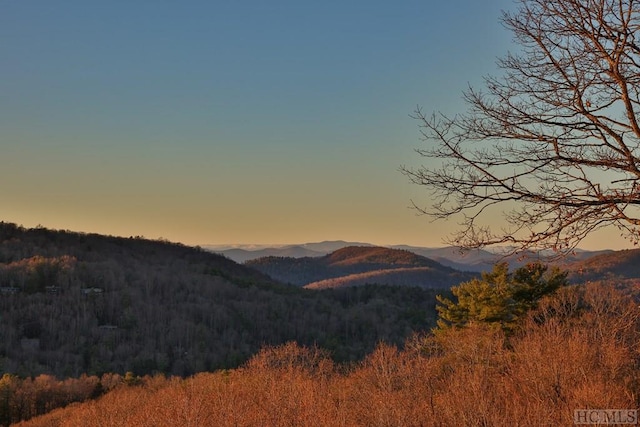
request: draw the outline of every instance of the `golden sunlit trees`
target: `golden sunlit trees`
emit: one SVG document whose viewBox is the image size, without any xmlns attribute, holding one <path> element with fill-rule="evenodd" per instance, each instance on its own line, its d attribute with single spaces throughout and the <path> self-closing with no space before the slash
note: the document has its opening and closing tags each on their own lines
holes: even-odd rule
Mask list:
<svg viewBox="0 0 640 427">
<path fill-rule="evenodd" d="M 433 204 L 418 209 L 436 218 L 459 217 L 461 230 L 450 238 L 454 244 L 469 248 L 498 244 L 509 244 L 514 252 L 529 249 L 554 249 L 558 255 L 569 253 L 588 233 L 608 225 L 617 226 L 625 237 L 637 244 L 640 239 L 640 47 L 640 4 L 633 0 L 519 0 L 517 11 L 503 14 L 502 21 L 517 43 L 516 50 L 499 59 L 500 76 L 485 77 L 484 91 L 471 88 L 464 94 L 468 112 L 451 117 L 442 114 L 426 115 L 418 109 L 416 117 L 420 122 L 422 136 L 429 145 L 417 151 L 429 161 L 423 167 L 402 169 L 414 183 L 426 186 L 432 193 Z M 498 211 L 505 212 L 503 224 L 493 229 L 490 225 Z"/>
</svg>

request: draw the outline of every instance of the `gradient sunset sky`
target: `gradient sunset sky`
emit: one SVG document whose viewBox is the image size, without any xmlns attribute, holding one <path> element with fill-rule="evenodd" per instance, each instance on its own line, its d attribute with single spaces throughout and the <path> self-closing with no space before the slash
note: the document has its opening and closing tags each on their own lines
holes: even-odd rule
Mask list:
<svg viewBox="0 0 640 427">
<path fill-rule="evenodd" d="M 409 208 L 412 199 L 421 204 L 428 193 L 412 184 L 397 170 L 401 165 L 414 166 L 423 161 L 412 151 L 420 145 L 417 123 L 409 117 L 418 104 L 426 111 L 462 112 L 461 92 L 470 84 L 479 86 L 483 75 L 496 73 L 495 59 L 513 48 L 510 34 L 499 23 L 500 10 L 513 7 L 510 1 L 249 1 L 29 1 L 0 1 L 0 74 L 1 220 L 19 224 L 125 236 L 140 235 L 191 244 L 264 243 L 280 244 L 339 239 L 384 244 L 440 246 L 456 222 L 431 222 Z M 615 231 L 585 241 L 586 248 L 620 248 L 628 245 Z"/>
</svg>

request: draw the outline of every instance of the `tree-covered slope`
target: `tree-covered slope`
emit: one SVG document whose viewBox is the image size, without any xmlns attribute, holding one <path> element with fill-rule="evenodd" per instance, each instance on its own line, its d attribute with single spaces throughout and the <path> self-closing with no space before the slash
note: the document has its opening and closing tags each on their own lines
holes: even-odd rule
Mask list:
<svg viewBox="0 0 640 427">
<path fill-rule="evenodd" d="M 594 256 L 587 259 L 571 263 L 565 267 L 571 273 L 570 278 L 574 281 L 580 282 L 615 278 L 622 279 L 640 279 L 640 249 L 639 249 L 610 252 Z"/>
<path fill-rule="evenodd" d="M 331 350 L 338 360 L 358 359 L 372 349 L 379 340 L 401 343 L 411 331 L 428 329 L 435 323 L 434 292 L 405 291 L 380 287 L 336 291 L 314 292 L 278 283 L 258 272 L 218 255 L 182 245 L 136 238 L 122 238 L 42 229 L 25 229 L 12 224 L 0 223 L 0 371 L 28 375 L 48 373 L 62 377 L 113 372 L 144 374 L 158 371 L 180 375 L 237 365 L 266 344 L 278 344 L 292 340 L 309 345 L 315 343 Z"/>
<path fill-rule="evenodd" d="M 471 275 L 464 273 L 456 273 L 444 272 L 428 267 L 409 267 L 405 268 L 382 269 L 332 278 L 310 283 L 304 286 L 307 289 L 320 289 L 337 288 L 359 286 L 370 284 L 382 284 L 394 286 L 407 286 L 434 289 L 446 289 L 463 281 L 468 280 Z"/>
<path fill-rule="evenodd" d="M 474 274 L 460 272 L 430 259 L 405 250 L 393 249 L 381 247 L 358 247 L 345 247 L 322 257 L 291 258 L 281 257 L 267 257 L 249 261 L 244 264 L 252 267 L 273 278 L 283 282 L 311 288 L 319 288 L 353 286 L 373 283 L 393 285 L 404 285 L 428 288 L 444 288 L 470 279 Z"/>
</svg>

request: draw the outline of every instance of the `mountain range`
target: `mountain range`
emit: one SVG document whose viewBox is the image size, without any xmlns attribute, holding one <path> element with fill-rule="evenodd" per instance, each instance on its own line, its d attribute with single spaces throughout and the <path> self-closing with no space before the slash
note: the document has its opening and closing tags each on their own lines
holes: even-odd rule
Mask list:
<svg viewBox="0 0 640 427">
<path fill-rule="evenodd" d="M 369 246 L 348 246 L 319 257 L 303 257 L 299 258 L 270 256 L 247 261 L 244 265 L 251 267 L 279 281 L 305 287 L 311 289 L 319 289 L 363 285 L 368 283 L 389 285 L 414 286 L 426 288 L 447 288 L 476 276 L 476 274 L 461 272 L 428 258 L 406 250 Z"/>
<path fill-rule="evenodd" d="M 468 254 L 463 254 L 451 248 L 431 249 L 402 246 L 406 249 L 399 249 L 371 246 L 347 246 L 323 256 L 309 257 L 297 257 L 268 256 L 246 261 L 244 265 L 255 269 L 277 281 L 311 289 L 337 288 L 375 284 L 399 286 L 415 286 L 430 289 L 444 289 L 479 276 L 480 271 L 489 271 L 495 262 L 506 261 L 512 270 L 532 261 L 545 261 L 532 257 L 519 259 L 513 257 L 505 259 L 486 251 L 473 251 Z M 621 251 L 577 251 L 573 256 L 551 263 L 568 273 L 570 282 L 579 283 L 588 281 L 614 280 L 620 283 L 636 283 L 640 278 L 640 250 L 623 250 Z M 452 261 L 456 256 L 461 257 L 467 264 L 457 261 Z M 462 267 L 457 270 L 454 266 Z"/>
<path fill-rule="evenodd" d="M 212 252 L 221 254 L 239 263 L 260 258 L 269 256 L 298 258 L 307 257 L 317 257 L 325 255 L 348 246 L 375 246 L 371 244 L 356 242 L 339 241 L 328 241 L 290 245 L 204 245 L 203 248 Z"/>
<path fill-rule="evenodd" d="M 516 256 L 503 257 L 500 253 L 481 249 L 465 250 L 453 246 L 434 248 L 404 245 L 392 245 L 384 247 L 391 249 L 405 250 L 438 262 L 443 265 L 462 271 L 479 272 L 491 270 L 496 262 L 507 261 L 513 269 L 540 258 L 535 253 L 527 253 Z M 274 246 L 266 245 L 204 245 L 204 249 L 221 254 L 239 263 L 243 263 L 265 257 L 288 257 L 293 258 L 320 257 L 346 247 L 374 247 L 374 244 L 338 240 L 299 244 Z M 592 251 L 578 250 L 573 254 L 562 261 L 563 266 L 599 255 L 616 252 L 611 250 Z"/>
</svg>

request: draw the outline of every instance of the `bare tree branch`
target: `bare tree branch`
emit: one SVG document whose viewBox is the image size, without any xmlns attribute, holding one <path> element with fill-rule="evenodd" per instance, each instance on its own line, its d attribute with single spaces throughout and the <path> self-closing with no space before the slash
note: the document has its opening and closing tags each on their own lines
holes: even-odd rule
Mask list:
<svg viewBox="0 0 640 427">
<path fill-rule="evenodd" d="M 518 53 L 509 53 L 497 62 L 503 73 L 500 77 L 486 77 L 484 90 L 469 89 L 463 94 L 469 110 L 452 118 L 441 114 L 425 115 L 419 107 L 413 117 L 420 122 L 420 132 L 425 145 L 416 152 L 429 161 L 427 166 L 401 169 L 414 184 L 426 186 L 431 192 L 430 206 L 415 205 L 419 212 L 441 219 L 454 216 L 460 218 L 461 230 L 452 236 L 449 243 L 467 248 L 479 248 L 491 245 L 512 245 L 513 251 L 553 249 L 559 255 L 570 253 L 589 233 L 606 226 L 616 225 L 624 236 L 636 244 L 640 241 L 640 126 L 638 119 L 640 104 L 640 1 L 634 0 L 520 0 L 516 13 L 503 13 L 502 22 L 513 34 L 520 48 Z M 495 231 L 486 224 L 495 218 L 497 208 L 502 208 L 504 227 Z"/>
</svg>

